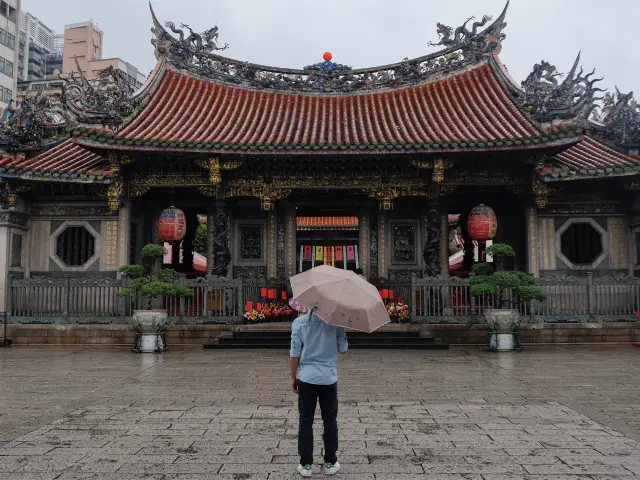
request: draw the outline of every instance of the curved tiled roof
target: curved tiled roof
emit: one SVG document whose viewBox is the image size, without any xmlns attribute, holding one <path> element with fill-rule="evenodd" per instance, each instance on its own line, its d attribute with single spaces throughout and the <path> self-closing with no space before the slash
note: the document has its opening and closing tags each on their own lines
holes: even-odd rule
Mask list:
<svg viewBox="0 0 640 480">
<path fill-rule="evenodd" d="M 379 92 L 353 95 L 309 95 L 252 90 L 213 83 L 167 68 L 156 90 L 140 113 L 118 133 L 90 130 L 81 131 L 80 143 L 103 145 L 116 149 L 181 150 L 239 153 L 248 150 L 278 153 L 283 150 L 314 151 L 321 153 L 350 150 L 375 152 L 393 150 L 425 151 L 430 149 L 451 150 L 495 149 L 502 147 L 512 149 L 532 147 L 567 136 L 557 131 L 549 138 L 524 115 L 508 94 L 488 62 L 483 62 L 470 69 L 426 84 Z"/>
<path fill-rule="evenodd" d="M 16 156 L 12 155 L 0 156 L 0 176 L 6 176 L 37 180 L 57 180 L 87 182 L 97 182 L 104 181 L 108 183 L 114 172 L 103 169 L 104 158 L 86 149 L 69 139 L 53 148 L 30 159 L 20 155 Z"/>
<path fill-rule="evenodd" d="M 609 176 L 623 176 L 640 174 L 640 157 L 627 155 L 619 152 L 588 136 L 583 136 L 579 143 L 556 155 L 552 164 L 543 166 L 538 169 L 538 173 L 547 181 L 555 181 L 604 177 Z"/>
</svg>

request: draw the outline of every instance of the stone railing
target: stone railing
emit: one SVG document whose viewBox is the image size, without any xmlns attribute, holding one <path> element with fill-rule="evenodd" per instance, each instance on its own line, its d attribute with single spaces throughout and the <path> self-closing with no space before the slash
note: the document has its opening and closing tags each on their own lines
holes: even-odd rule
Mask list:
<svg viewBox="0 0 640 480">
<path fill-rule="evenodd" d="M 9 278 L 7 293 L 7 314 L 9 323 L 126 323 L 134 309 L 144 309 L 148 303 L 146 298 L 123 298 L 116 294 L 119 288 L 126 286 L 128 280 L 104 277 L 77 278 L 69 276 L 55 277 Z M 580 277 L 557 276 L 537 279 L 537 284 L 548 294 L 544 302 L 531 301 L 517 306 L 521 312 L 523 322 L 571 322 L 636 321 L 635 311 L 640 311 L 640 278 L 624 276 L 611 276 L 597 277 L 590 274 Z M 154 306 L 168 311 L 174 323 L 234 323 L 240 321 L 247 302 L 258 303 L 265 300 L 264 290 L 277 290 L 276 300 L 280 299 L 285 282 L 281 280 L 205 278 L 187 279 L 183 277 L 180 281 L 182 285 L 193 288 L 193 298 L 176 298 L 168 297 L 155 300 Z M 483 309 L 495 306 L 495 298 L 478 299 L 470 296 L 468 280 L 451 277 L 413 278 L 411 282 L 384 281 L 377 286 L 391 292 L 395 300 L 401 300 L 409 306 L 413 323 L 463 323 L 482 322 Z M 507 292 L 506 301 L 513 300 Z"/>
</svg>

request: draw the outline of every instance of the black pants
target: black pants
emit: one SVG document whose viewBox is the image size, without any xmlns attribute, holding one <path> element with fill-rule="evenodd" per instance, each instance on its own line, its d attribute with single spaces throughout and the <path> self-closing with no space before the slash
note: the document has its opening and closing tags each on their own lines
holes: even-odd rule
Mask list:
<svg viewBox="0 0 640 480">
<path fill-rule="evenodd" d="M 337 463 L 338 435 L 337 415 L 338 410 L 337 383 L 330 385 L 317 385 L 299 382 L 299 392 L 298 401 L 300 418 L 299 422 L 298 451 L 301 458 L 301 465 L 313 465 L 313 421 L 317 402 L 319 401 L 324 427 L 324 462 L 333 464 Z"/>
</svg>

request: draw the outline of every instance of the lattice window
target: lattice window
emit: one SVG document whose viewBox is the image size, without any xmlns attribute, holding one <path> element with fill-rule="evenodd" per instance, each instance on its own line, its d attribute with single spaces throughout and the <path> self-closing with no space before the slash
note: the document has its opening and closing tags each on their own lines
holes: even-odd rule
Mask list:
<svg viewBox="0 0 640 480">
<path fill-rule="evenodd" d="M 393 244 L 393 263 L 408 264 L 416 263 L 416 245 L 417 241 L 416 236 L 416 226 L 413 224 L 395 224 L 392 226 Z"/>
<path fill-rule="evenodd" d="M 95 253 L 95 237 L 83 226 L 69 226 L 57 236 L 55 245 L 56 247 L 56 255 L 66 266 L 83 266 Z"/>
<path fill-rule="evenodd" d="M 240 247 L 240 260 L 262 260 L 263 256 L 263 225 L 239 225 Z"/>
<path fill-rule="evenodd" d="M 591 265 L 603 252 L 603 244 L 601 235 L 590 223 L 584 222 L 572 223 L 561 235 L 561 252 L 569 261 L 576 265 Z"/>
</svg>

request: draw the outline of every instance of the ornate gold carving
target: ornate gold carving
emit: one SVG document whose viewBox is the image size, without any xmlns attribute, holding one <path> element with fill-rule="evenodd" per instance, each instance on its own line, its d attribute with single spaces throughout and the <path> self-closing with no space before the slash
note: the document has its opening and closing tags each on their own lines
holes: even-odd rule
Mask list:
<svg viewBox="0 0 640 480">
<path fill-rule="evenodd" d="M 244 160 L 223 160 L 220 165 L 220 169 L 226 171 L 231 170 L 235 170 L 243 166 L 245 162 Z"/>
<path fill-rule="evenodd" d="M 607 218 L 607 229 L 609 240 L 608 242 L 609 246 L 610 268 L 621 269 L 628 267 L 629 261 L 628 237 L 627 232 L 628 230 L 624 218 L 619 217 Z"/>
<path fill-rule="evenodd" d="M 359 175 L 355 173 L 348 176 L 338 174 L 335 170 L 331 171 L 323 169 L 309 174 L 304 172 L 292 174 L 284 174 L 276 171 L 269 175 L 269 182 L 279 188 L 361 188 L 365 189 L 382 188 L 381 178 L 385 178 L 388 185 L 398 187 L 423 187 L 428 180 L 415 174 L 413 176 L 407 175 Z M 230 178 L 225 181 L 225 185 L 236 187 L 259 187 L 264 185 L 267 180 L 262 175 L 251 178 Z"/>
<path fill-rule="evenodd" d="M 272 186 L 252 187 L 234 187 L 232 186 L 225 189 L 225 198 L 238 197 L 256 197 L 261 199 L 261 208 L 264 210 L 269 211 L 273 209 L 276 201 L 286 198 L 293 192 L 289 189 L 276 188 Z"/>
<path fill-rule="evenodd" d="M 432 177 L 433 182 L 439 184 L 444 182 L 445 174 L 444 176 L 445 168 L 445 161 L 441 158 L 437 158 L 439 159 L 434 160 L 433 172 Z"/>
<path fill-rule="evenodd" d="M 118 235 L 118 221 L 108 221 L 103 223 L 103 227 L 104 231 L 103 236 L 104 253 L 103 262 L 103 270 L 108 271 L 115 271 L 117 268 L 117 249 Z"/>
<path fill-rule="evenodd" d="M 208 180 L 210 184 L 215 185 L 220 185 L 222 181 L 221 170 L 221 161 L 217 158 L 209 158 L 209 159 L 198 161 L 197 164 L 201 167 L 209 171 L 209 176 Z"/>
<path fill-rule="evenodd" d="M 429 197 L 429 191 L 428 187 L 424 186 L 417 187 L 413 186 L 404 187 L 384 186 L 385 187 L 380 187 L 368 189 L 366 192 L 371 198 L 374 198 L 380 201 L 380 209 L 388 211 L 393 209 L 393 200 L 402 197 Z"/>
<path fill-rule="evenodd" d="M 625 189 L 634 191 L 639 190 L 640 190 L 640 181 L 631 181 L 625 183 L 624 186 Z"/>
<path fill-rule="evenodd" d="M 151 188 L 152 187 L 164 187 L 169 186 L 186 187 L 204 185 L 210 185 L 209 181 L 201 176 L 200 174 L 188 173 L 174 173 L 160 174 L 152 173 L 150 174 L 136 174 L 131 180 L 130 185 L 136 187 L 143 186 Z"/>
<path fill-rule="evenodd" d="M 545 184 L 540 182 L 536 182 L 533 187 L 533 191 L 535 196 L 535 201 L 537 208 L 541 209 L 546 208 L 548 204 L 548 200 L 549 188 Z"/>
<path fill-rule="evenodd" d="M 424 169 L 432 169 L 433 167 L 433 161 L 431 160 L 421 160 L 415 159 L 411 161 L 411 165 L 412 165 L 417 168 Z"/>
<path fill-rule="evenodd" d="M 15 191 L 19 193 L 21 193 L 28 192 L 32 190 L 32 185 L 28 184 L 18 184 L 16 185 L 15 186 Z"/>
<path fill-rule="evenodd" d="M 209 197 L 216 197 L 220 188 L 217 186 L 198 186 L 197 189 L 202 195 Z"/>
<path fill-rule="evenodd" d="M 488 170 L 478 171 L 467 169 L 457 169 L 450 172 L 447 176 L 447 183 L 454 185 L 502 186 L 507 185 L 523 185 L 527 183 L 523 178 L 511 176 L 508 171 L 498 170 Z"/>
<path fill-rule="evenodd" d="M 107 189 L 108 207 L 110 211 L 115 211 L 119 210 L 121 203 L 121 197 L 123 192 L 123 188 L 122 183 L 118 181 L 110 185 Z"/>
<path fill-rule="evenodd" d="M 129 186 L 129 197 L 135 198 L 145 196 L 151 188 L 151 187 L 135 185 L 130 183 Z"/>
<path fill-rule="evenodd" d="M 16 205 L 17 203 L 17 193 L 16 195 L 15 191 L 8 191 L 7 194 L 7 205 L 10 207 L 12 207 Z"/>
<path fill-rule="evenodd" d="M 121 171 L 121 166 L 124 165 L 130 164 L 135 162 L 135 158 L 124 155 L 119 156 L 116 152 L 110 151 L 107 156 L 107 161 L 109 168 L 114 174 L 118 175 Z"/>
</svg>

